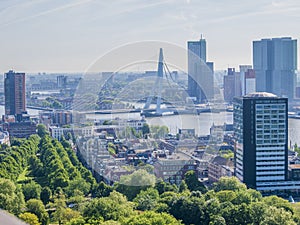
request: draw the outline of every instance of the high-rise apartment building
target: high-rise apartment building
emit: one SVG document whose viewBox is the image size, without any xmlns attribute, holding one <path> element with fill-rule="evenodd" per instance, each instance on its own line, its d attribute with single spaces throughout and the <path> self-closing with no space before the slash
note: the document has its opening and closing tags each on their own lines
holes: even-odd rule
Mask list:
<svg viewBox="0 0 300 225">
<path fill-rule="evenodd" d="M 236 144 L 235 145 L 235 175 L 250 188 L 254 188 L 260 190 L 267 190 L 285 188 L 289 185 L 287 181 L 288 161 L 288 102 L 287 98 L 278 97 L 273 94 L 264 92 L 256 92 L 240 97 L 234 98 L 234 132 Z"/>
<path fill-rule="evenodd" d="M 206 62 L 206 40 L 202 38 L 198 41 L 188 41 L 188 92 L 191 97 L 195 97 L 199 103 L 213 98 L 214 91 L 213 88 L 213 67 L 214 67 L 212 62 Z"/>
<path fill-rule="evenodd" d="M 5 115 L 20 115 L 26 112 L 25 99 L 25 73 L 17 73 L 11 70 L 9 72 L 5 73 L 4 79 L 4 83 L 5 105 Z"/>
<path fill-rule="evenodd" d="M 295 72 L 297 68 L 297 40 L 293 40 L 290 36 L 281 38 L 263 39 L 259 41 L 253 41 L 253 64 L 256 76 L 256 91 L 269 92 L 281 97 L 287 97 L 291 100 L 295 97 L 296 76 Z"/>
</svg>

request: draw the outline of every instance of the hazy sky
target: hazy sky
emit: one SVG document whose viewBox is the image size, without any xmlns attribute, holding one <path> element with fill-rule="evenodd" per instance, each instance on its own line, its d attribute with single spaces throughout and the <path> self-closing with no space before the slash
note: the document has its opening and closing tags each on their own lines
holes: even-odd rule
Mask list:
<svg viewBox="0 0 300 225">
<path fill-rule="evenodd" d="M 0 72 L 2 73 L 10 69 L 28 72 L 83 72 L 99 57 L 117 48 L 133 42 L 151 40 L 168 42 L 186 48 L 186 41 L 199 39 L 201 32 L 206 39 L 208 60 L 215 61 L 215 69 L 225 69 L 229 66 L 234 68 L 240 64 L 252 64 L 252 41 L 260 38 L 288 36 L 298 39 L 300 34 L 300 0 L 175 0 L 38 0 L 0 0 Z"/>
</svg>

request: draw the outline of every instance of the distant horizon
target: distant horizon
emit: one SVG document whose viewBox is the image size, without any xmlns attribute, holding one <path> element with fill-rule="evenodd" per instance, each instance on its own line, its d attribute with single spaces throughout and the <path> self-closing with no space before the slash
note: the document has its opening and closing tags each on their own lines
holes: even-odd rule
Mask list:
<svg viewBox="0 0 300 225">
<path fill-rule="evenodd" d="M 114 72 L 112 71 L 107 71 L 91 72 L 87 73 L 78 71 L 49 71 L 41 72 L 21 71 L 15 70 L 13 69 L 14 72 L 24 72 L 26 76 L 27 75 L 35 75 L 39 76 L 48 75 L 64 75 L 62 74 L 68 75 L 93 74 L 95 74 L 105 72 Z M 121 74 L 132 73 L 137 73 L 149 71 L 156 71 L 155 69 L 153 70 L 134 71 L 127 71 L 117 72 Z M 214 73 L 218 73 L 227 71 L 228 68 L 233 68 L 237 69 L 235 71 L 239 72 L 239 67 L 229 67 L 225 69 L 222 69 L 214 70 Z M 300 69 L 298 69 L 297 71 L 296 69 L 297 76 L 300 77 Z M 10 70 L 8 70 L 1 73 L 0 74 L 2 76 Z"/>
</svg>

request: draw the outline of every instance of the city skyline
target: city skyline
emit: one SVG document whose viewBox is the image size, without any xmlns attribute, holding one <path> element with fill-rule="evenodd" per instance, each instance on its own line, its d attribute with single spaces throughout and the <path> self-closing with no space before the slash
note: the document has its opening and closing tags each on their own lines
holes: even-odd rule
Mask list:
<svg viewBox="0 0 300 225">
<path fill-rule="evenodd" d="M 0 7 L 0 14 L 2 18 L 0 25 L 1 32 L 0 43 L 1 50 L 0 55 L 1 62 L 0 69 L 1 74 L 11 69 L 28 72 L 83 72 L 98 58 L 115 49 L 126 44 L 148 40 L 154 40 L 171 43 L 186 49 L 186 41 L 191 40 L 199 40 L 202 33 L 207 42 L 208 54 L 207 61 L 214 61 L 216 70 L 225 69 L 229 67 L 237 67 L 242 64 L 252 64 L 252 41 L 267 38 L 289 36 L 298 40 L 299 34 L 296 29 L 299 20 L 300 3 L 294 0 L 282 1 L 274 1 L 266 0 L 262 1 L 242 2 L 231 0 L 225 2 L 219 1 L 210 2 L 189 0 L 183 1 L 156 1 L 149 3 L 145 1 L 130 0 L 115 3 L 89 0 L 71 1 L 50 1 L 46 0 L 27 2 L 17 0 L 1 2 Z"/>
</svg>

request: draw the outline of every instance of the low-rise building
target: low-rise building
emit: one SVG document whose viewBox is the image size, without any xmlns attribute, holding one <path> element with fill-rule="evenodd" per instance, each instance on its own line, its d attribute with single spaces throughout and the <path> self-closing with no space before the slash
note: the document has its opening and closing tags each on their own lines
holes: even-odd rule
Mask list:
<svg viewBox="0 0 300 225">
<path fill-rule="evenodd" d="M 10 138 L 14 137 L 15 138 L 27 138 L 32 135 L 35 134 L 36 134 L 36 123 L 31 121 L 22 121 L 20 122 L 14 122 L 4 123 L 3 126 L 3 130 L 8 131 Z"/>
<path fill-rule="evenodd" d="M 288 167 L 288 176 L 289 180 L 296 181 L 300 181 L 300 164 L 290 164 Z"/>
<path fill-rule="evenodd" d="M 79 136 L 85 136 L 89 137 L 93 135 L 94 133 L 94 131 L 93 126 L 89 126 L 80 128 L 64 128 L 55 126 L 51 126 L 49 127 L 50 135 L 54 138 L 60 140 L 63 136 L 66 137 L 70 132 L 72 135 Z"/>
<path fill-rule="evenodd" d="M 185 173 L 191 170 L 196 172 L 197 174 L 197 167 L 196 163 L 194 159 L 184 154 L 180 153 L 172 153 L 174 154 L 168 156 L 168 154 L 166 158 L 159 158 L 155 161 L 154 166 L 154 171 L 155 175 L 159 178 L 161 178 L 165 181 L 172 183 L 170 184 L 175 184 L 179 185 L 184 178 Z"/>
<path fill-rule="evenodd" d="M 216 182 L 222 177 L 226 176 L 230 177 L 234 175 L 234 170 L 233 163 L 230 159 L 226 159 L 226 158 L 220 156 L 216 156 L 212 161 L 208 163 L 208 178 L 210 182 Z"/>
</svg>

